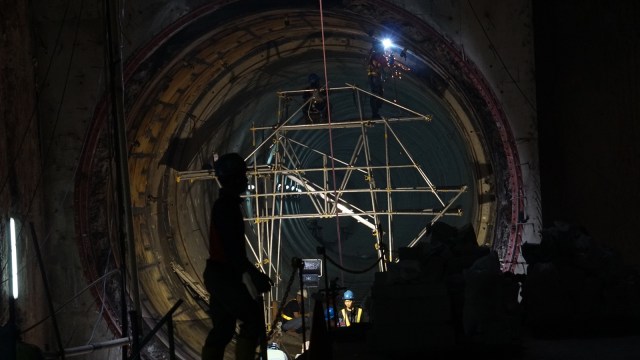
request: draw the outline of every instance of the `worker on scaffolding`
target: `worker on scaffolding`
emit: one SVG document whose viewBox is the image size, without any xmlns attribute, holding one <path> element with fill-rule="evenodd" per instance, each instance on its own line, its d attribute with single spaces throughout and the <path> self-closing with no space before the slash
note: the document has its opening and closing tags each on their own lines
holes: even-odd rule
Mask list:
<svg viewBox="0 0 640 360">
<path fill-rule="evenodd" d="M 295 299 L 289 300 L 282 310 L 281 318 L 282 324 L 282 330 L 286 331 L 293 330 L 297 333 L 303 333 L 301 304 L 307 297 L 307 290 L 303 289 L 298 291 Z M 309 320 L 305 313 L 305 322 L 308 326 Z"/>
<path fill-rule="evenodd" d="M 308 85 L 303 95 L 303 99 L 306 104 L 303 109 L 304 113 L 303 117 L 305 118 L 306 123 L 310 124 L 327 122 L 327 112 L 326 97 L 324 89 L 321 85 L 319 76 L 312 72 L 308 77 Z"/>
<path fill-rule="evenodd" d="M 363 308 L 360 307 L 354 304 L 354 293 L 350 290 L 346 290 L 343 295 L 344 304 L 344 308 L 340 311 L 339 323 L 341 326 L 348 327 L 355 323 L 360 323 L 362 319 Z"/>
<path fill-rule="evenodd" d="M 243 216 L 241 210 L 241 194 L 246 191 L 248 183 L 246 172 L 247 168 L 243 158 L 235 153 L 223 154 L 213 165 L 216 176 L 221 186 L 219 197 L 215 202 L 211 213 L 210 234 L 210 255 L 203 276 L 205 285 L 210 295 L 210 310 L 213 326 L 206 339 L 201 355 L 203 360 L 223 360 L 226 346 L 231 340 L 235 332 L 237 319 L 242 321 L 235 348 L 236 359 L 254 359 L 259 338 L 265 332 L 262 305 L 255 300 L 242 278 L 249 278 L 254 292 L 259 293 L 268 291 L 272 285 L 271 280 L 250 263 L 246 254 Z"/>
<path fill-rule="evenodd" d="M 369 53 L 367 68 L 367 73 L 369 80 L 370 89 L 371 93 L 380 97 L 383 97 L 384 93 L 384 88 L 383 86 L 386 73 L 390 67 L 384 53 L 384 47 L 381 41 L 375 41 Z M 372 119 L 380 119 L 379 109 L 381 108 L 383 101 L 379 98 L 375 96 L 370 96 L 370 103 L 372 115 Z"/>
</svg>

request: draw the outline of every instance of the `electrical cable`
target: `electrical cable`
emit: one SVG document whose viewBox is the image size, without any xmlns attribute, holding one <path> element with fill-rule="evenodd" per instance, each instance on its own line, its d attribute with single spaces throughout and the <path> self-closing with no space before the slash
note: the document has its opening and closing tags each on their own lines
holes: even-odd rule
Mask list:
<svg viewBox="0 0 640 360">
<path fill-rule="evenodd" d="M 0 258 L 6 258 L 0 269 L 0 274 L 5 274 L 8 269 L 9 263 L 9 258 L 8 254 L 6 254 L 2 253 L 1 255 L 0 253 Z M 9 281 L 9 277 L 6 277 L 8 278 L 0 282 L 0 285 L 2 285 Z"/>
<path fill-rule="evenodd" d="M 71 56 L 69 60 L 64 88 L 66 91 L 70 71 L 74 56 L 81 18 L 84 7 L 84 0 L 80 3 L 80 11 L 77 18 Z M 55 312 L 56 314 L 85 291 L 93 286 L 102 279 L 114 273 L 120 271 L 116 269 L 99 278 L 77 293 L 68 301 L 59 307 Z M 42 183 L 43 179 L 43 174 L 41 174 L 38 180 L 34 194 L 30 200 L 25 216 L 29 216 L 38 189 Z M 62 29 L 66 22 L 68 11 L 70 7 L 70 2 L 65 10 L 56 41 L 55 50 L 58 46 Z M 21 334 L 28 332 L 51 317 L 50 315 L 21 331 Z M 63 96 L 58 104 L 58 110 L 56 120 L 56 125 L 59 118 L 60 111 L 64 98 L 64 91 Z M 44 77 L 43 82 L 47 80 L 49 72 L 51 68 L 53 54 Z M 83 149 L 86 145 L 89 133 L 89 129 L 86 130 L 84 137 Z M 62 198 L 61 203 L 65 202 L 71 190 L 67 190 Z M 43 244 L 47 242 L 51 234 L 50 230 L 43 239 Z M 103 78 L 98 78 L 98 88 L 102 87 Z M 76 164 L 72 174 L 77 174 L 79 164 Z M 26 265 L 22 265 L 20 269 L 22 273 Z M 46 157 L 42 167 L 47 163 Z M 19 235 L 20 236 L 22 232 L 22 226 Z M 35 116 L 36 109 L 33 111 Z"/>
<path fill-rule="evenodd" d="M 64 303 L 57 308 L 54 313 L 55 314 L 59 313 L 64 307 L 76 299 L 86 291 L 94 286 L 105 278 L 110 276 L 115 273 L 119 273 L 121 271 L 118 269 L 114 269 L 97 279 L 87 286 L 78 292 L 72 297 Z M 32 325 L 23 330 L 20 331 L 20 334 L 23 334 L 31 330 L 50 318 L 51 314 Z"/>
<path fill-rule="evenodd" d="M 97 326 L 102 318 L 103 313 L 105 308 L 105 303 L 104 299 L 106 296 L 106 286 L 107 282 L 103 274 L 102 298 L 101 307 L 97 318 L 93 326 L 91 334 L 88 341 L 86 345 L 89 345 L 93 339 Z M 109 266 L 109 260 L 111 257 L 112 251 L 109 247 L 109 253 L 107 256 L 107 260 L 105 266 L 104 273 L 106 276 Z"/>
<path fill-rule="evenodd" d="M 79 292 L 71 299 L 58 308 L 55 313 L 56 314 L 65 306 L 73 300 L 79 295 L 94 285 L 104 277 L 108 276 L 115 272 L 120 270 L 116 269 L 101 277 L 97 279 L 87 287 Z M 27 332 L 48 319 L 50 317 L 46 317 L 40 321 L 24 330 L 21 331 L 21 333 Z M 84 135 L 84 141 L 82 147 L 83 150 L 86 147 L 89 133 L 89 127 Z M 71 191 L 72 190 L 67 190 L 64 194 L 60 202 L 63 204 Z M 43 245 L 47 242 L 52 232 L 48 232 L 42 241 Z M 98 80 L 98 88 L 102 88 L 103 77 L 101 76 Z M 74 177 L 76 176 L 78 170 L 79 164 L 76 165 L 73 171 Z M 21 272 L 25 269 L 23 265 L 20 270 Z M 27 213 L 28 215 L 30 212 L 30 206 Z"/>
<path fill-rule="evenodd" d="M 58 103 L 58 109 L 56 113 L 56 117 L 53 128 L 49 137 L 50 141 L 46 149 L 41 169 L 44 169 L 45 165 L 48 161 L 48 157 L 51 153 L 51 148 L 54 142 L 53 138 L 57 127 L 69 80 L 69 75 L 72 67 L 77 41 L 84 5 L 84 0 L 82 0 L 77 18 L 73 42 L 71 48 L 71 52 L 65 76 L 65 80 L 60 100 Z M 44 180 L 44 173 L 42 170 L 37 180 L 35 187 L 32 192 L 33 194 L 28 203 L 29 204 L 25 213 L 24 218 L 27 218 L 30 214 L 36 198 L 39 193 L 37 193 Z M 19 270 L 22 273 L 26 267 L 26 263 L 23 263 Z M 21 237 L 24 226 L 20 226 L 20 230 L 18 234 L 19 239 Z M 47 241 L 50 235 L 50 232 L 44 237 L 43 244 Z M 66 192 L 63 200 L 65 199 L 69 192 Z M 77 171 L 77 164 L 75 171 Z"/>
<path fill-rule="evenodd" d="M 339 264 L 334 261 L 334 260 L 327 256 L 327 260 L 334 265 L 340 269 L 348 273 L 356 274 L 360 274 L 365 273 L 369 271 L 375 267 L 383 258 L 382 256 L 377 259 L 373 264 L 366 268 L 362 270 L 355 270 L 346 268 Z"/>
<path fill-rule="evenodd" d="M 44 76 L 41 82 L 38 86 L 40 88 L 47 82 L 50 71 L 52 67 L 53 59 L 57 53 L 57 49 L 59 45 L 63 28 L 66 23 L 68 12 L 71 6 L 71 0 L 69 0 L 65 9 L 62 20 L 57 33 L 56 38 L 48 63 Z M 18 154 L 22 154 L 22 148 L 25 143 L 27 136 L 36 116 L 40 97 L 36 94 L 36 102 L 34 105 L 29 121 L 29 123 L 22 137 L 14 158 L 11 162 L 11 167 L 14 167 L 19 158 Z M 10 174 L 8 174 L 0 187 L 0 194 L 4 191 L 5 187 L 9 180 Z"/>
</svg>

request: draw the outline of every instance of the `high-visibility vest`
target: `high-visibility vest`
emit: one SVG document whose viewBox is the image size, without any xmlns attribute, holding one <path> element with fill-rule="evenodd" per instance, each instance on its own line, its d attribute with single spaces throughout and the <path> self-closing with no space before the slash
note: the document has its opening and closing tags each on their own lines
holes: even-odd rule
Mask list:
<svg viewBox="0 0 640 360">
<path fill-rule="evenodd" d="M 286 320 L 284 321 L 289 321 L 293 319 L 293 314 L 291 314 L 291 316 L 288 315 L 283 312 L 281 314 L 282 319 Z M 295 301 L 296 302 L 298 301 L 295 299 L 291 299 L 286 303 L 284 308 L 283 309 L 287 307 L 288 304 Z"/>
<path fill-rule="evenodd" d="M 348 312 L 346 308 L 343 308 L 341 311 L 342 317 L 344 321 L 345 325 L 347 327 L 351 325 L 351 321 L 350 317 L 351 313 L 355 313 L 354 319 L 354 323 L 359 323 L 361 319 L 362 312 L 362 308 L 358 307 L 355 307 L 352 311 Z"/>
</svg>

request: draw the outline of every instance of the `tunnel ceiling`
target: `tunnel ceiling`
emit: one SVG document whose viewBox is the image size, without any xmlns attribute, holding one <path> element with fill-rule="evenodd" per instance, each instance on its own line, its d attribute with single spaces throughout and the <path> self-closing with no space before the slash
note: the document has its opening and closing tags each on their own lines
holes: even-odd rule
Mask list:
<svg viewBox="0 0 640 360">
<path fill-rule="evenodd" d="M 250 154 L 255 139 L 249 129 L 253 126 L 273 126 L 279 121 L 277 91 L 304 89 L 309 72 L 324 76 L 323 46 L 318 9 L 286 6 L 287 2 L 244 6 L 232 2 L 228 6 L 209 5 L 193 11 L 131 56 L 125 70 L 130 175 L 139 275 L 145 319 L 159 319 L 179 298 L 186 299 L 175 319 L 183 357 L 195 359 L 211 323 L 202 307 L 173 272 L 170 263 L 177 263 L 198 283 L 207 255 L 208 213 L 217 190 L 213 181 L 175 182 L 178 171 L 199 170 L 211 162 L 213 153 L 236 152 Z M 331 88 L 352 84 L 368 90 L 364 63 L 373 39 L 388 36 L 408 52 L 405 62 L 412 70 L 385 86 L 385 97 L 433 118 L 429 123 L 403 127 L 400 136 L 410 144 L 417 159 L 439 184 L 467 184 L 469 189 L 459 202 L 466 214 L 450 223 L 457 226 L 472 223 L 481 243 L 499 250 L 503 259 L 517 256 L 514 249 L 519 237 L 511 229 L 521 205 L 512 201 L 511 194 L 521 186 L 513 159 L 517 157 L 506 118 L 479 72 L 426 23 L 401 9 L 382 3 L 356 1 L 347 6 L 330 6 L 324 10 L 324 43 L 326 51 L 326 75 Z M 81 160 L 82 171 L 76 185 L 77 225 L 81 248 L 85 258 L 85 271 L 92 280 L 104 270 L 107 254 L 119 247 L 105 229 L 112 231 L 113 207 L 94 204 L 112 204 L 114 187 L 109 180 L 110 139 L 105 101 L 97 110 L 91 138 Z M 289 227 L 289 235 L 301 239 L 289 252 L 301 257 L 315 257 L 315 244 L 308 228 L 302 223 Z M 108 305 L 107 317 L 116 332 L 118 323 L 117 286 L 112 283 L 114 299 L 95 294 Z M 335 100 L 336 122 L 347 120 L 354 100 Z M 376 257 L 359 253 L 357 240 L 350 240 L 344 251 L 360 258 L 356 268 Z M 337 135 L 332 145 L 338 156 L 347 156 L 349 137 Z M 346 278 L 361 293 L 368 292 L 367 281 Z M 307 139 L 321 146 L 329 144 L 327 136 L 318 133 Z M 386 105 L 381 111 L 383 116 L 399 116 L 394 108 Z M 308 154 L 300 154 L 302 158 L 314 159 Z"/>
</svg>

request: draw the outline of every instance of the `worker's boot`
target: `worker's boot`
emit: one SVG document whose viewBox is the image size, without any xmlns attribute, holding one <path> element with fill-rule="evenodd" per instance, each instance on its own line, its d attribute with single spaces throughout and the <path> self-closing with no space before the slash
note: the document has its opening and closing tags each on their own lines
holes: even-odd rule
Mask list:
<svg viewBox="0 0 640 360">
<path fill-rule="evenodd" d="M 238 337 L 236 341 L 236 346 L 235 350 L 236 360 L 255 360 L 256 354 L 256 342 L 250 340 L 242 337 Z"/>
<path fill-rule="evenodd" d="M 224 356 L 225 348 L 210 347 L 204 346 L 202 349 L 201 355 L 201 359 L 204 360 L 223 360 Z"/>
</svg>

